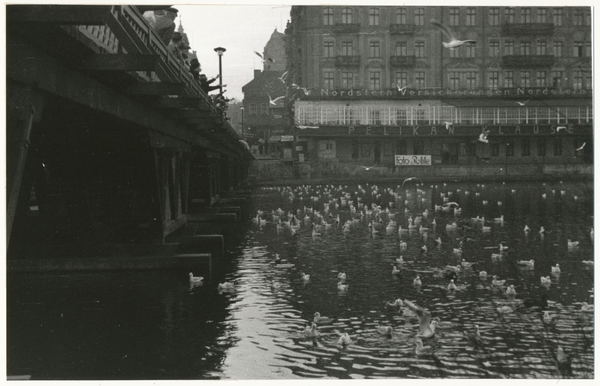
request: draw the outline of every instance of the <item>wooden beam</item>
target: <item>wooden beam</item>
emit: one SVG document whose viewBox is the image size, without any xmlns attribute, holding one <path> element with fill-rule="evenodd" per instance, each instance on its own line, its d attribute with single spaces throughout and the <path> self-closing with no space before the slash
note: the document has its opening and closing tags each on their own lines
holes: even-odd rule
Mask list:
<svg viewBox="0 0 600 386">
<path fill-rule="evenodd" d="M 133 95 L 152 95 L 156 96 L 161 95 L 181 95 L 185 94 L 185 88 L 184 84 L 180 83 L 166 82 L 140 82 L 124 90 L 126 94 Z"/>
<path fill-rule="evenodd" d="M 112 11 L 112 5 L 7 5 L 7 19 L 13 21 L 51 24 L 62 25 L 104 25 L 104 17 Z"/>
<path fill-rule="evenodd" d="M 159 59 L 159 55 L 137 54 L 97 54 L 89 58 L 84 59 L 77 67 L 78 69 L 96 71 L 153 71 L 155 68 Z"/>
<path fill-rule="evenodd" d="M 160 108 L 170 109 L 193 108 L 201 108 L 201 98 L 197 98 L 189 97 L 183 98 L 163 98 L 152 100 L 150 103 L 154 106 Z"/>
<path fill-rule="evenodd" d="M 195 110 L 191 109 L 182 109 L 172 113 L 172 118 L 177 120 L 182 119 L 193 119 L 198 118 L 202 120 L 208 124 L 211 118 L 218 118 L 215 114 L 208 111 Z"/>
</svg>

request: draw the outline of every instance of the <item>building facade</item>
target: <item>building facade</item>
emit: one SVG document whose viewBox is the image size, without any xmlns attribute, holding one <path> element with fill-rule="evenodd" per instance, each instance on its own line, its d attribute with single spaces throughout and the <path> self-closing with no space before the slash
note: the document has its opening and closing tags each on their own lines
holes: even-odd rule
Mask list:
<svg viewBox="0 0 600 386">
<path fill-rule="evenodd" d="M 591 9 L 586 7 L 446 7 L 294 6 L 286 33 L 289 37 L 288 86 L 294 85 L 299 94 L 294 103 L 295 132 L 298 139 L 308 141 L 306 157 L 313 162 L 328 162 L 345 165 L 348 171 L 359 170 L 361 165 L 379 165 L 393 171 L 404 166 L 467 165 L 489 166 L 490 172 L 502 174 L 522 170 L 536 171 L 555 170 L 558 165 L 588 165 L 592 164 L 592 130 L 593 124 L 591 54 Z M 457 39 L 470 41 L 451 49 L 444 46 L 451 38 L 438 23 L 446 27 Z"/>
</svg>

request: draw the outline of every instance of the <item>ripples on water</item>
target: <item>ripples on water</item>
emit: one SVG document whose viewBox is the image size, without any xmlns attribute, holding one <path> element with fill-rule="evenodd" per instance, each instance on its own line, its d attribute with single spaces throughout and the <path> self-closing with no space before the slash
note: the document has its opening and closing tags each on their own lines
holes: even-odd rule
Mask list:
<svg viewBox="0 0 600 386">
<path fill-rule="evenodd" d="M 401 189 L 394 185 L 369 185 L 341 187 L 313 186 L 291 197 L 287 188 L 264 188 L 253 194 L 251 211 L 264 210 L 265 225 L 250 221 L 239 228 L 242 232 L 230 246 L 226 260 L 202 287 L 189 288 L 186 275 L 170 272 L 38 276 L 18 275 L 19 280 L 9 280 L 9 372 L 38 374 L 38 378 L 105 379 L 110 372 L 110 379 L 220 378 L 227 379 L 359 378 L 593 378 L 594 348 L 593 313 L 581 311 L 583 302 L 593 302 L 593 268 L 582 262 L 592 260 L 593 192 L 588 184 L 444 184 L 419 186 L 409 182 Z M 433 355 L 416 355 L 414 346 L 419 320 L 385 304 L 397 298 L 409 299 L 441 319 L 434 338 L 423 341 L 435 350 Z M 358 196 L 368 209 L 374 203 L 381 206 L 380 214 L 353 215 L 340 199 L 345 192 L 356 206 Z M 443 267 L 459 265 L 463 259 L 475 263 L 472 269 L 462 269 L 458 275 L 456 291 L 448 291 Z M 422 225 L 430 230 L 385 231 L 391 213 L 396 213 L 397 224 L 408 229 L 408 218 L 422 216 Z M 318 339 L 306 339 L 304 330 L 316 311 L 333 319 L 333 323 L 318 326 Z M 272 211 L 294 212 L 302 224 L 294 235 L 288 226 L 278 227 Z M 538 300 L 544 294 L 548 296 L 551 321 L 545 320 L 539 309 L 524 307 L 526 300 Z M 321 236 L 313 238 L 311 224 L 319 220 L 307 207 L 319 211 L 332 226 L 320 230 Z M 460 205 L 462 214 L 435 210 L 445 198 Z M 557 365 L 556 354 L 558 345 L 571 357 L 571 370 Z M 462 334 L 472 332 L 478 324 L 484 343 L 476 348 Z M 216 284 L 225 280 L 235 281 L 236 291 L 218 293 Z M 380 218 L 384 221 L 382 230 L 374 236 L 367 224 Z M 338 345 L 339 334 L 347 332 L 353 341 L 347 348 Z M 339 291 L 337 273 L 346 272 L 348 289 Z M 379 334 L 377 326 L 391 326 L 394 331 L 390 338 Z M 401 274 L 392 274 L 393 263 L 402 255 Z M 535 259 L 534 268 L 521 268 L 516 261 Z M 505 294 L 508 285 L 514 285 L 518 295 L 512 300 Z M 67 341 L 59 354 L 51 350 L 56 340 Z M 500 242 L 510 248 L 492 261 Z M 506 281 L 504 286 L 491 285 L 493 274 Z M 507 305 L 514 311 L 500 316 L 496 310 Z M 347 233 L 342 230 L 345 222 L 357 218 Z M 577 248 L 567 248 L 567 239 L 580 241 Z M 561 274 L 551 275 L 551 267 L 560 263 Z M 540 276 L 551 276 L 550 285 L 541 285 Z M 416 274 L 423 280 L 419 288 L 412 284 Z M 80 362 L 77 371 L 70 367 L 75 358 Z M 454 253 L 462 239 L 462 254 Z M 407 243 L 406 250 L 400 251 L 400 240 Z M 310 281 L 302 280 L 301 273 L 310 274 Z M 331 217 L 323 209 L 329 201 Z M 456 221 L 456 231 L 445 228 Z M 487 278 L 480 278 L 479 271 L 487 271 Z M 493 222 L 503 214 L 504 222 Z M 484 223 L 470 220 L 485 217 Z M 32 357 L 41 354 L 43 362 Z M 544 226 L 545 236 L 537 232 Z"/>
</svg>

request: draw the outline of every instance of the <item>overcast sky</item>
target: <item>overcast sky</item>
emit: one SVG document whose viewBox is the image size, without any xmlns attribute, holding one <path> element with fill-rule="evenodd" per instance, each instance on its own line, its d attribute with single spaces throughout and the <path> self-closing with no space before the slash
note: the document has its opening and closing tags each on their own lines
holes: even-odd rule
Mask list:
<svg viewBox="0 0 600 386">
<path fill-rule="evenodd" d="M 196 51 L 204 73 L 210 78 L 218 75 L 218 55 L 213 49 L 220 46 L 226 49 L 222 59 L 223 83 L 227 85 L 225 95 L 230 98 L 235 97 L 239 102 L 243 97 L 241 87 L 253 79 L 253 69 L 263 69 L 260 59 L 255 55 L 254 51 L 262 53 L 265 46 L 274 30 L 284 32 L 286 24 L 289 19 L 291 6 L 271 5 L 191 5 L 174 5 L 179 11 L 176 21 L 178 26 L 180 19 L 190 41 L 191 49 Z"/>
</svg>

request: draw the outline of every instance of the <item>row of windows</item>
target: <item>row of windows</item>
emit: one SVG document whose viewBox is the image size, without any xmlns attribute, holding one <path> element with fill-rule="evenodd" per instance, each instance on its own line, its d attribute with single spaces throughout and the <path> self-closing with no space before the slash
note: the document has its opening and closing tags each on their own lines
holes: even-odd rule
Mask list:
<svg viewBox="0 0 600 386">
<path fill-rule="evenodd" d="M 248 107 L 248 113 L 250 116 L 259 115 L 270 115 L 271 108 L 270 108 L 268 103 L 249 103 Z"/>
<path fill-rule="evenodd" d="M 566 76 L 566 71 L 558 70 L 548 71 L 544 70 L 494 71 L 487 71 L 487 83 L 482 85 L 480 72 L 467 70 L 459 71 L 448 71 L 446 87 L 452 90 L 474 90 L 486 87 L 491 90 L 497 90 L 501 88 L 528 87 L 546 87 L 561 88 L 569 86 L 576 90 L 592 89 L 592 79 L 591 72 L 586 72 L 578 69 L 571 72 L 570 85 Z M 338 89 L 350 89 L 362 86 L 357 72 L 325 70 L 323 74 L 322 88 L 331 90 Z M 390 87 L 407 87 L 417 89 L 427 89 L 427 75 L 425 71 L 394 71 L 392 75 Z M 382 90 L 382 72 L 378 70 L 369 70 L 367 74 L 368 88 L 372 90 Z"/>
<path fill-rule="evenodd" d="M 565 9 L 561 8 L 553 8 L 509 7 L 504 7 L 504 21 L 508 23 L 547 23 L 551 22 L 557 26 L 562 26 L 566 15 Z M 478 24 L 477 15 L 477 8 L 473 7 L 466 8 L 464 16 L 461 8 L 457 7 L 453 7 L 448 10 L 450 26 L 459 26 L 463 23 L 467 26 L 474 26 Z M 576 26 L 591 26 L 591 11 L 582 9 L 574 9 L 572 16 L 572 24 Z M 499 26 L 501 21 L 501 7 L 488 8 L 487 17 L 487 23 L 491 26 Z M 341 24 L 352 24 L 357 22 L 352 8 L 348 7 L 341 8 Z M 395 24 L 409 24 L 409 14 L 407 8 L 397 8 L 394 17 Z M 380 16 L 381 12 L 379 8 L 369 8 L 368 13 L 369 25 L 374 26 L 380 25 Z M 417 7 L 413 11 L 414 25 L 421 26 L 425 24 L 425 8 Z M 325 8 L 323 11 L 323 25 L 330 26 L 334 24 L 334 8 Z"/>
<path fill-rule="evenodd" d="M 448 157 L 460 155 L 474 157 L 477 153 L 477 144 L 461 142 L 463 143 L 442 143 L 441 154 Z M 396 154 L 408 154 L 408 141 L 404 139 L 398 139 L 396 143 L 388 141 L 383 143 L 383 156 L 392 156 Z M 360 157 L 371 157 L 373 152 L 373 143 L 362 143 L 358 140 L 352 140 L 352 158 L 356 159 Z M 546 138 L 541 137 L 535 139 L 536 156 L 546 157 L 548 147 Z M 532 138 L 526 137 L 520 139 L 521 151 L 521 157 L 527 157 L 533 155 L 531 151 L 532 145 Z M 425 155 L 425 141 L 421 139 L 413 139 L 412 144 L 412 155 Z M 558 156 L 563 155 L 563 138 L 552 138 L 552 151 L 553 155 Z M 504 155 L 511 157 L 515 155 L 515 141 L 512 137 L 504 141 Z M 500 143 L 494 142 L 489 144 L 490 148 L 489 156 L 496 157 L 500 156 Z M 583 140 L 576 138 L 572 140 L 574 148 L 581 146 Z M 333 148 L 333 144 L 327 142 L 328 149 Z"/>
<path fill-rule="evenodd" d="M 560 41 L 553 41 L 551 52 L 548 47 L 548 42 L 539 40 L 535 42 L 521 41 L 517 46 L 514 40 L 505 40 L 502 55 L 522 55 L 526 56 L 535 55 L 547 55 L 551 54 L 557 57 L 563 57 L 564 53 L 564 42 Z M 406 56 L 413 55 L 416 57 L 425 57 L 425 41 L 414 41 L 414 49 L 409 51 L 409 45 L 407 41 L 397 41 L 393 54 L 396 56 Z M 449 55 L 454 58 L 463 57 L 469 58 L 476 57 L 476 44 L 467 44 L 449 51 Z M 572 43 L 572 56 L 577 57 L 591 57 L 591 42 L 576 41 Z M 340 44 L 340 51 L 341 56 L 352 56 L 356 54 L 353 41 L 342 41 Z M 381 58 L 381 41 L 374 40 L 369 42 L 369 58 Z M 323 44 L 323 56 L 326 58 L 331 58 L 336 56 L 335 45 L 335 41 L 325 41 Z M 489 57 L 499 57 L 501 52 L 499 40 L 491 40 L 488 45 L 488 50 Z"/>
</svg>

